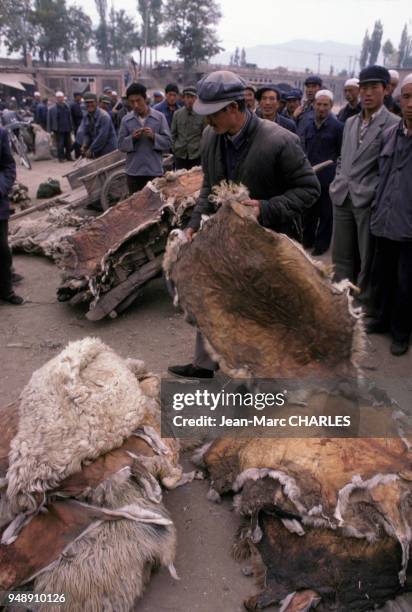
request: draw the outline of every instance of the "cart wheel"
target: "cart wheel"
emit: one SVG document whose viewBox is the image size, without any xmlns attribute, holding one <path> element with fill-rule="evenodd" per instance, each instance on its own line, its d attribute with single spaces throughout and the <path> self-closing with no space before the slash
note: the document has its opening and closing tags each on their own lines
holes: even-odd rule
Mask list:
<svg viewBox="0 0 412 612">
<path fill-rule="evenodd" d="M 117 170 L 108 177 L 104 183 L 100 196 L 101 205 L 103 210 L 107 209 L 128 197 L 129 193 L 127 185 L 127 176 L 125 170 Z"/>
</svg>

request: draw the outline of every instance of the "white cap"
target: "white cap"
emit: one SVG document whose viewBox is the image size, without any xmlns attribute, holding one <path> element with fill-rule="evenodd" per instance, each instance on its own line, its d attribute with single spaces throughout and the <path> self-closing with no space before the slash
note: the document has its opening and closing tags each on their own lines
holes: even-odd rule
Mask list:
<svg viewBox="0 0 412 612">
<path fill-rule="evenodd" d="M 56 91 L 55 96 L 56 97 L 64 97 L 64 93 L 61 91 Z"/>
<path fill-rule="evenodd" d="M 119 94 L 115 91 L 113 91 L 111 92 L 112 96 L 116 96 Z"/>
<path fill-rule="evenodd" d="M 351 78 L 347 80 L 346 80 L 344 84 L 344 87 L 358 87 L 359 89 L 359 79 L 357 78 Z"/>
<path fill-rule="evenodd" d="M 392 81 L 392 78 L 398 82 L 399 82 L 400 78 L 399 72 L 397 70 L 391 69 L 390 68 L 389 73 Z"/>
<path fill-rule="evenodd" d="M 317 91 L 315 95 L 315 99 L 317 99 L 322 96 L 326 96 L 327 97 L 333 102 L 334 98 L 333 94 L 330 90 L 324 89 Z"/>
<path fill-rule="evenodd" d="M 412 84 L 412 73 L 410 73 L 404 78 L 401 85 L 401 89 L 405 86 L 409 84 Z"/>
<path fill-rule="evenodd" d="M 34 94 L 34 96 L 40 96 L 41 95 L 39 91 L 35 91 Z"/>
</svg>

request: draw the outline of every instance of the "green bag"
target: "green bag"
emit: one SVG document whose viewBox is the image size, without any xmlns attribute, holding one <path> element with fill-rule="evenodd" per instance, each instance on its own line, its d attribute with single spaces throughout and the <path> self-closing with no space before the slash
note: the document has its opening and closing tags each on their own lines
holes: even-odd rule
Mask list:
<svg viewBox="0 0 412 612">
<path fill-rule="evenodd" d="M 49 178 L 47 181 L 40 184 L 37 191 L 36 197 L 40 199 L 44 199 L 53 197 L 62 193 L 60 186 L 59 180 Z"/>
</svg>

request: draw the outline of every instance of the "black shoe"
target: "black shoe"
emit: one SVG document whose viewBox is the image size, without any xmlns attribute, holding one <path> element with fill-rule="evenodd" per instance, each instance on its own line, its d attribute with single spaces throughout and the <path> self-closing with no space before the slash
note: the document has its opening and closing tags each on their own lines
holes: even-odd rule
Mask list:
<svg viewBox="0 0 412 612">
<path fill-rule="evenodd" d="M 214 374 L 213 370 L 206 369 L 197 367 L 192 364 L 181 366 L 177 365 L 175 366 L 171 366 L 168 368 L 168 372 L 175 376 L 186 378 L 194 378 L 209 379 L 213 378 Z"/>
<path fill-rule="evenodd" d="M 21 282 L 24 278 L 23 276 L 15 272 L 13 272 L 12 275 L 12 279 L 11 279 L 13 284 L 16 284 Z"/>
<path fill-rule="evenodd" d="M 0 299 L 11 304 L 15 305 L 19 305 L 23 304 L 24 300 L 25 299 L 13 292 L 5 296 L 0 296 Z"/>
<path fill-rule="evenodd" d="M 378 319 L 372 319 L 366 324 L 365 329 L 366 334 L 370 335 L 371 334 L 382 334 L 388 332 L 389 330 L 388 326 L 384 324 Z"/>
<path fill-rule="evenodd" d="M 407 341 L 400 342 L 398 341 L 393 341 L 391 345 L 390 350 L 391 354 L 395 356 L 400 356 L 404 354 L 408 351 L 409 347 L 409 342 Z"/>
</svg>

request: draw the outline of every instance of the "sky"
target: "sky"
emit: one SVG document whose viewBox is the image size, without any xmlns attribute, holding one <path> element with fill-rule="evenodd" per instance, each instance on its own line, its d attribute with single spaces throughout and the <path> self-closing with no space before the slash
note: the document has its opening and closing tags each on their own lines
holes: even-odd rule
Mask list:
<svg viewBox="0 0 412 612">
<path fill-rule="evenodd" d="M 218 27 L 218 34 L 226 51 L 230 51 L 236 47 L 249 47 L 261 44 L 272 44 L 281 43 L 296 39 L 307 39 L 319 41 L 330 40 L 351 44 L 360 45 L 366 29 L 372 30 L 375 19 L 381 19 L 384 26 L 383 42 L 389 37 L 397 48 L 404 23 L 408 22 L 412 32 L 412 0 L 242 0 L 218 0 L 223 16 Z M 116 8 L 124 8 L 131 16 L 135 11 L 136 3 L 132 0 L 112 0 Z M 81 5 L 89 14 L 93 20 L 97 19 L 94 0 L 82 0 Z M 171 52 L 162 51 L 165 60 L 171 57 Z"/>
</svg>

